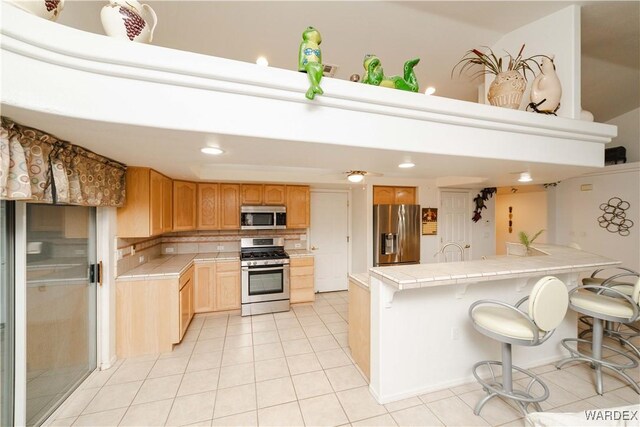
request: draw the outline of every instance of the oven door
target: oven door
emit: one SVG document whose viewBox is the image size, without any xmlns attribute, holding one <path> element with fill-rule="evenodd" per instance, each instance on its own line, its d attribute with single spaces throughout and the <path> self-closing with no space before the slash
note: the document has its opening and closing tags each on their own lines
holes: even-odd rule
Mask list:
<svg viewBox="0 0 640 427">
<path fill-rule="evenodd" d="M 242 304 L 247 303 L 289 299 L 289 265 L 269 265 L 267 266 L 258 266 L 242 267 Z"/>
</svg>

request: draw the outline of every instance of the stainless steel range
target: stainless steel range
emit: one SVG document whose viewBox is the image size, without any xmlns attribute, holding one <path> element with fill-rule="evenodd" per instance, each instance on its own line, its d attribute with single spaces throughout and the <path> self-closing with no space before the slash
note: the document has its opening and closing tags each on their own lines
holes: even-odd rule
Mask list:
<svg viewBox="0 0 640 427">
<path fill-rule="evenodd" d="M 289 257 L 284 250 L 284 238 L 264 238 L 241 238 L 242 297 L 241 316 L 284 311 L 288 311 L 290 307 L 289 268 Z"/>
</svg>

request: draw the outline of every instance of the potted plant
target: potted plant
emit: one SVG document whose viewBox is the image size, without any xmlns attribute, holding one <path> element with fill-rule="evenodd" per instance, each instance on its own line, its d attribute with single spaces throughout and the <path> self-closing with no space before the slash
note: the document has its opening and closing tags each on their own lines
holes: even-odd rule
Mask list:
<svg viewBox="0 0 640 427">
<path fill-rule="evenodd" d="M 521 230 L 518 234 L 519 240 L 520 242 L 526 249 L 527 254 L 531 252 L 531 244 L 546 230 L 542 229 L 535 234 L 531 238 L 526 232 L 522 231 Z"/>
<path fill-rule="evenodd" d="M 503 57 L 497 57 L 491 48 L 487 47 L 488 53 L 484 53 L 477 49 L 468 50 L 465 55 L 452 69 L 452 75 L 459 66 L 459 75 L 475 65 L 484 66 L 470 75 L 474 78 L 488 74 L 492 74 L 496 76 L 489 88 L 487 98 L 491 105 L 515 109 L 519 108 L 527 83 L 527 71 L 536 76 L 532 67 L 534 63 L 540 72 L 540 66 L 535 58 L 548 57 L 544 55 L 536 55 L 526 58 L 522 56 L 525 47 L 524 43 L 516 57 L 507 52 Z M 506 64 L 506 70 L 503 70 L 503 64 Z"/>
</svg>

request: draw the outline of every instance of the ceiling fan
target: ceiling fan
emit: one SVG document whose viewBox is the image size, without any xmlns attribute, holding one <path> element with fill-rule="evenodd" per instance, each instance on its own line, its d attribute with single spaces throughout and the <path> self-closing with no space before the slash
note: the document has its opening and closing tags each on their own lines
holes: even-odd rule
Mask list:
<svg viewBox="0 0 640 427">
<path fill-rule="evenodd" d="M 350 171 L 345 171 L 344 174 L 346 174 L 349 181 L 354 183 L 358 183 L 363 181 L 365 176 L 382 176 L 384 175 L 380 173 L 370 172 L 359 170 L 348 170 Z"/>
</svg>

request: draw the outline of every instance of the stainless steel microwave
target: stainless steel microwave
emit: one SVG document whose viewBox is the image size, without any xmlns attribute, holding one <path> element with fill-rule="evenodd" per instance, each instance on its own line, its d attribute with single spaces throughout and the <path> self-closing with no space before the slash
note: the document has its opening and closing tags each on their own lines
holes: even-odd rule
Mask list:
<svg viewBox="0 0 640 427">
<path fill-rule="evenodd" d="M 241 229 L 248 230 L 271 229 L 286 229 L 286 206 L 241 206 L 241 217 L 240 219 Z"/>
</svg>

